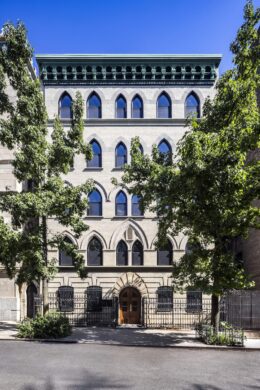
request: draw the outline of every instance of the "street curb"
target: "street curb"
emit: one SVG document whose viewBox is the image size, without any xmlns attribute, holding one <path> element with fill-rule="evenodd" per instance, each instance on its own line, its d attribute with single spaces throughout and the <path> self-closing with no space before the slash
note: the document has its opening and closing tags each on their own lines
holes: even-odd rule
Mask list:
<svg viewBox="0 0 260 390">
<path fill-rule="evenodd" d="M 152 348 L 164 348 L 198 350 L 204 350 L 233 351 L 242 351 L 247 352 L 256 351 L 260 351 L 260 348 L 256 348 L 254 347 L 250 348 L 244 347 L 218 346 L 214 345 L 201 346 L 197 346 L 177 345 L 164 345 L 142 344 L 144 345 L 136 344 L 115 344 L 111 343 L 109 344 L 105 343 L 89 342 L 83 342 L 75 340 L 47 339 L 39 339 L 17 338 L 11 338 L 13 339 L 7 338 L 0 338 L 0 342 L 3 341 L 34 342 L 50 344 L 79 344 L 96 345 L 118 347 L 129 347 Z"/>
</svg>

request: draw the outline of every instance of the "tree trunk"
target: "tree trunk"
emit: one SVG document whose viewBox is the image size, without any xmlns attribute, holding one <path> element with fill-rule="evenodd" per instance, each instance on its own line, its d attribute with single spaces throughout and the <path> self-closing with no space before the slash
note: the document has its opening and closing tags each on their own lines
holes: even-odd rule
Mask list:
<svg viewBox="0 0 260 390">
<path fill-rule="evenodd" d="M 220 314 L 219 307 L 219 296 L 214 294 L 212 294 L 211 301 L 211 323 L 216 331 L 220 330 L 219 329 Z"/>
<path fill-rule="evenodd" d="M 42 219 L 42 228 L 43 256 L 46 267 L 48 264 L 48 253 L 47 234 L 47 220 L 46 216 L 43 216 Z M 42 282 L 43 302 L 43 314 L 45 314 L 47 313 L 49 309 L 48 290 L 48 280 L 45 278 L 43 278 Z"/>
</svg>

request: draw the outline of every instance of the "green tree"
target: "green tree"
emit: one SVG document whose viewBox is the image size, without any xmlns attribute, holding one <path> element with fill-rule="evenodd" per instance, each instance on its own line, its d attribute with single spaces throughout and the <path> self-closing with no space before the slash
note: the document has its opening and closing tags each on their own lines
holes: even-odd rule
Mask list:
<svg viewBox="0 0 260 390">
<path fill-rule="evenodd" d="M 13 171 L 18 181 L 22 183 L 32 183 L 28 190 L 25 185 L 21 192 L 1 192 L 0 197 L 0 211 L 11 214 L 12 224 L 8 225 L 1 216 L 0 221 L 0 262 L 5 268 L 10 278 L 15 277 L 19 287 L 25 282 L 38 281 L 43 280 L 43 286 L 44 311 L 48 310 L 48 281 L 56 272 L 55 259 L 48 259 L 48 248 L 57 248 L 65 250 L 73 259 L 75 267 L 81 277 L 87 276 L 83 256 L 77 252 L 76 246 L 65 242 L 61 234 L 54 234 L 48 230 L 48 218 L 54 218 L 63 226 L 69 227 L 77 238 L 88 228 L 82 219 L 87 207 L 87 195 L 93 186 L 91 179 L 82 185 L 71 187 L 64 182 L 64 177 L 71 168 L 75 155 L 84 153 L 87 159 L 91 158 L 91 149 L 83 142 L 83 101 L 81 96 L 78 92 L 72 108 L 73 116 L 69 130 L 64 130 L 58 118 L 54 122 L 53 131 L 48 135 L 46 110 L 39 80 L 33 77 L 28 69 L 32 60 L 32 49 L 28 42 L 25 27 L 21 22 L 16 26 L 8 22 L 3 28 L 4 43 L 0 52 L 0 142 L 14 152 Z M 8 84 L 12 87 L 16 94 L 17 98 L 15 102 L 11 101 L 7 91 Z"/>
<path fill-rule="evenodd" d="M 260 147 L 260 123 L 256 97 L 256 91 L 259 86 L 260 46 L 257 31 L 260 15 L 260 9 L 254 9 L 252 2 L 247 1 L 244 11 L 244 23 L 238 31 L 236 39 L 231 45 L 231 50 L 234 56 L 234 68 L 226 72 L 217 82 L 215 99 L 205 101 L 202 119 L 189 118 L 189 129 L 179 143 L 176 154 L 171 162 L 160 155 L 154 146 L 152 158 L 140 154 L 138 138 L 133 140 L 131 150 L 132 160 L 131 165 L 126 167 L 123 178 L 123 184 L 133 193 L 141 195 L 143 199 L 143 208 L 149 208 L 158 214 L 158 241 L 162 242 L 168 232 L 174 235 L 181 231 L 189 236 L 189 249 L 179 262 L 174 264 L 173 273 L 174 285 L 176 289 L 182 289 L 188 286 L 201 289 L 205 292 L 212 294 L 212 323 L 216 325 L 219 311 L 218 305 L 219 297 L 226 291 L 232 289 L 240 289 L 252 286 L 244 270 L 244 266 L 238 261 L 232 248 L 232 244 L 237 237 L 246 237 L 250 227 L 260 228 L 259 220 L 260 210 L 252 204 L 253 200 L 260 197 L 260 162 L 252 152 Z"/>
</svg>

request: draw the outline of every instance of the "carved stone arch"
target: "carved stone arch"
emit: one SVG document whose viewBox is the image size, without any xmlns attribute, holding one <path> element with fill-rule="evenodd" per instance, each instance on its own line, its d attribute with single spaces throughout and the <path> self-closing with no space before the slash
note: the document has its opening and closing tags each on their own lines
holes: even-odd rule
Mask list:
<svg viewBox="0 0 260 390">
<path fill-rule="evenodd" d="M 55 94 L 55 99 L 58 103 L 59 106 L 60 99 L 66 94 L 73 100 L 75 96 L 74 95 L 73 90 L 72 90 L 69 92 L 68 90 L 64 90 L 58 89 Z"/>
<path fill-rule="evenodd" d="M 73 235 L 68 231 L 64 231 L 63 230 L 62 235 L 64 238 L 67 237 L 72 241 L 72 243 L 76 245 L 78 249 L 79 246 L 77 241 Z"/>
<path fill-rule="evenodd" d="M 129 194 L 128 192 L 124 187 L 124 189 L 119 185 L 117 186 L 115 186 L 108 194 L 108 196 L 107 201 L 109 202 L 113 202 L 111 201 L 115 202 L 115 199 L 118 192 L 120 192 L 121 189 L 126 195 L 128 198 Z"/>
<path fill-rule="evenodd" d="M 171 243 L 173 248 L 173 250 L 174 252 L 174 249 L 178 249 L 178 247 L 176 239 L 168 234 L 167 235 L 167 240 L 168 238 Z M 150 248 L 151 250 L 155 250 L 155 243 L 157 239 L 157 234 L 153 239 L 151 243 Z"/>
<path fill-rule="evenodd" d="M 176 149 L 176 146 L 174 142 L 173 144 L 173 141 L 167 134 L 163 133 L 159 136 L 158 136 L 154 144 L 157 146 L 161 143 L 160 142 L 164 140 L 168 142 L 171 147 L 173 155 Z"/>
<path fill-rule="evenodd" d="M 102 151 L 103 154 L 103 151 L 106 151 L 106 146 L 104 142 L 97 133 L 92 133 L 92 134 L 87 136 L 86 141 L 88 143 L 89 143 L 94 140 L 98 142 L 100 144 Z"/>
<path fill-rule="evenodd" d="M 159 99 L 160 95 L 165 94 L 170 98 L 172 104 L 173 106 L 173 102 L 176 101 L 175 95 L 174 94 L 172 90 L 173 89 L 169 89 L 165 88 L 167 89 L 159 89 L 154 93 L 153 98 L 154 101 L 157 106 L 158 97 Z"/>
<path fill-rule="evenodd" d="M 134 220 L 130 218 L 129 218 L 116 228 L 112 234 L 112 235 L 109 242 L 109 249 L 114 250 L 116 249 L 117 244 L 121 239 L 125 240 L 124 235 L 129 226 L 133 229 L 135 234 L 142 244 L 145 250 L 149 248 L 148 241 L 146 235 L 143 230 L 138 223 Z"/>
<path fill-rule="evenodd" d="M 85 250 L 86 252 L 89 243 L 92 238 L 95 237 L 100 240 L 101 243 L 103 247 L 103 249 L 107 249 L 107 245 L 106 241 L 102 235 L 98 232 L 96 230 L 92 230 L 89 234 L 85 235 L 81 243 L 80 248 L 81 250 Z"/>
<path fill-rule="evenodd" d="M 128 106 L 129 102 L 129 96 L 127 92 L 125 91 L 127 90 L 121 89 L 120 88 L 116 90 L 112 95 L 110 99 L 115 104 L 116 101 L 119 96 L 123 96 L 125 99 L 127 103 Z"/>
<path fill-rule="evenodd" d="M 102 198 L 106 201 L 108 201 L 108 194 L 103 185 L 98 182 L 95 180 L 93 180 L 94 184 L 94 188 L 92 189 L 97 188 L 101 194 Z"/>
<path fill-rule="evenodd" d="M 86 103 L 87 105 L 88 100 L 91 95 L 95 94 L 99 97 L 101 101 L 101 103 L 102 107 L 105 99 L 104 93 L 100 90 L 101 89 L 96 88 L 95 89 L 89 90 L 84 93 L 84 95 L 83 99 Z"/>
<path fill-rule="evenodd" d="M 181 250 L 185 251 L 186 246 L 188 242 L 189 238 L 188 236 L 183 235 L 183 238 L 182 236 L 179 242 L 178 249 Z"/>
<path fill-rule="evenodd" d="M 126 272 L 119 277 L 115 283 L 111 291 L 111 294 L 116 297 L 119 297 L 120 293 L 124 288 L 129 287 L 133 287 L 137 289 L 140 293 L 142 297 L 149 297 L 149 292 L 146 284 L 141 276 L 134 272 Z"/>
<path fill-rule="evenodd" d="M 203 100 L 204 102 L 204 98 L 200 90 L 195 88 L 190 90 L 187 90 L 186 88 L 181 97 L 180 102 L 184 104 L 186 100 L 186 99 L 189 95 L 193 93 L 198 99 L 200 104 L 200 108 L 202 105 Z"/>
</svg>

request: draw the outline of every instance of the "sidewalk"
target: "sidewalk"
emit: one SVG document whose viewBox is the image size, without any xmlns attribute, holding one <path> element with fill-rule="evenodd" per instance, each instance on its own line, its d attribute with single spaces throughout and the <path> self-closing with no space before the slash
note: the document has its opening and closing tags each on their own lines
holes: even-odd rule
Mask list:
<svg viewBox="0 0 260 390">
<path fill-rule="evenodd" d="M 204 344 L 195 337 L 195 331 L 183 331 L 159 329 L 147 329 L 135 327 L 131 328 L 119 327 L 115 329 L 98 327 L 86 327 L 82 328 L 73 328 L 73 335 L 60 339 L 47 340 L 50 341 L 60 343 L 70 343 L 93 344 L 123 346 L 162 347 L 169 347 L 198 348 L 203 349 L 207 348 L 216 349 L 240 349 L 237 347 L 213 346 Z M 16 335 L 17 331 L 15 322 L 0 322 L 0 340 L 17 340 Z M 256 339 L 247 339 L 245 342 L 245 348 L 241 349 L 260 349 L 260 338 Z"/>
</svg>

